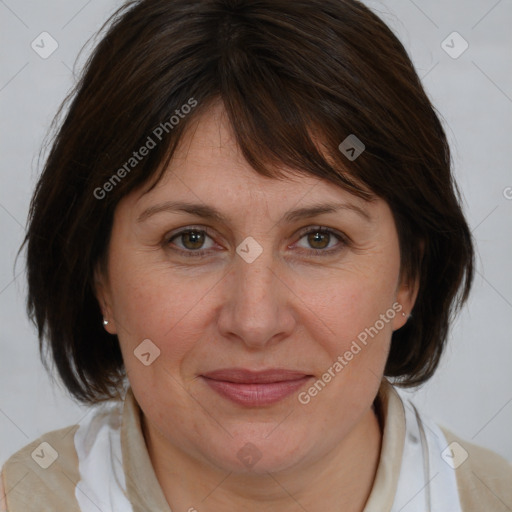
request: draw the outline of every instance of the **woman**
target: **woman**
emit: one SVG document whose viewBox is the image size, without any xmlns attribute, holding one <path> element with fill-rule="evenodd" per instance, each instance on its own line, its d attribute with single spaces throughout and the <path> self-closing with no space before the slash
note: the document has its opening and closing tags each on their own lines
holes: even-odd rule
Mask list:
<svg viewBox="0 0 512 512">
<path fill-rule="evenodd" d="M 52 148 L 33 199 L 26 239 L 29 288 L 28 309 L 68 391 L 81 402 L 99 405 L 77 425 L 46 434 L 12 456 L 3 467 L 4 508 L 10 512 L 38 510 L 191 511 L 437 511 L 511 510 L 512 468 L 504 459 L 442 430 L 399 397 L 391 383 L 412 387 L 427 381 L 438 367 L 452 316 L 469 296 L 473 274 L 473 246 L 450 169 L 450 154 L 444 131 L 402 45 L 379 18 L 353 0 L 252 1 L 244 0 L 142 0 L 121 8 L 89 61 Z"/>
</svg>

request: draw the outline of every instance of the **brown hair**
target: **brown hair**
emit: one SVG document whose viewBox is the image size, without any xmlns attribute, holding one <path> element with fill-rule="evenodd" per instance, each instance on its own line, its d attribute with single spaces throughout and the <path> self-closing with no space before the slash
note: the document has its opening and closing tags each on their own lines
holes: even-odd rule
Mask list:
<svg viewBox="0 0 512 512">
<path fill-rule="evenodd" d="M 94 293 L 94 268 L 107 254 L 114 211 L 121 198 L 138 187 L 157 184 L 186 126 L 215 100 L 222 100 L 244 156 L 258 173 L 279 178 L 278 166 L 322 178 L 370 201 L 374 194 L 386 200 L 393 213 L 399 235 L 402 274 L 410 279 L 419 278 L 420 288 L 411 320 L 393 334 L 385 374 L 405 386 L 415 386 L 429 379 L 437 366 L 447 338 L 451 317 L 468 297 L 473 277 L 473 249 L 471 235 L 460 207 L 460 195 L 452 177 L 450 152 L 444 130 L 401 43 L 384 22 L 358 1 L 350 0 L 146 0 L 127 3 L 107 22 L 104 34 L 87 62 L 78 85 L 63 106 L 69 107 L 56 135 L 32 200 L 27 235 L 28 313 L 38 328 L 41 353 L 47 348 L 68 391 L 80 401 L 93 403 L 115 397 L 126 377 L 117 337 L 104 332 L 100 309 Z M 337 148 L 352 133 L 365 144 L 365 151 L 352 161 Z M 136 165 L 124 165 L 160 126 L 161 139 Z M 170 118 L 193 99 L 197 106 L 176 124 Z"/>
</svg>

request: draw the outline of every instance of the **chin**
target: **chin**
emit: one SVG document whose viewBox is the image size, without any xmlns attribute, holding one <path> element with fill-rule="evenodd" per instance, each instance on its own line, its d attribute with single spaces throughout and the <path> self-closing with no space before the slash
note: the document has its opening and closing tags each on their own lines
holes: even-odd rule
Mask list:
<svg viewBox="0 0 512 512">
<path fill-rule="evenodd" d="M 223 470 L 239 474 L 257 474 L 266 475 L 270 473 L 285 471 L 296 465 L 305 458 L 308 447 L 305 441 L 291 436 L 285 431 L 272 433 L 272 429 L 265 423 L 259 432 L 255 430 L 254 425 L 249 429 L 240 428 L 239 434 L 229 438 L 225 444 L 218 442 L 213 450 L 210 446 L 205 447 L 207 452 L 202 455 L 207 457 L 211 464 Z"/>
</svg>

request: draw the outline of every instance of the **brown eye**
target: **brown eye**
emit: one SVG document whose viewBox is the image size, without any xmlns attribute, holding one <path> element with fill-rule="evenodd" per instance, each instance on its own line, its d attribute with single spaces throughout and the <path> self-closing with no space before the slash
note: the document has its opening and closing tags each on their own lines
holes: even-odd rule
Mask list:
<svg viewBox="0 0 512 512">
<path fill-rule="evenodd" d="M 342 234 L 327 228 L 318 227 L 313 229 L 303 230 L 298 241 L 305 240 L 305 244 L 299 244 L 299 247 L 315 255 L 330 255 L 340 251 L 348 245 L 349 239 Z"/>
<path fill-rule="evenodd" d="M 200 231 L 187 231 L 180 235 L 183 244 L 187 249 L 194 250 L 201 249 L 204 243 L 205 239 L 205 233 Z"/>
<path fill-rule="evenodd" d="M 328 246 L 330 239 L 330 234 L 323 232 L 318 231 L 316 232 L 311 232 L 307 235 L 308 239 L 308 242 L 312 248 L 317 249 L 324 249 Z"/>
<path fill-rule="evenodd" d="M 205 230 L 199 229 L 189 229 L 183 230 L 169 237 L 164 243 L 170 248 L 187 256 L 201 256 L 207 253 L 214 245 L 212 238 L 207 234 Z M 209 246 L 207 243 L 208 239 L 210 239 Z"/>
</svg>

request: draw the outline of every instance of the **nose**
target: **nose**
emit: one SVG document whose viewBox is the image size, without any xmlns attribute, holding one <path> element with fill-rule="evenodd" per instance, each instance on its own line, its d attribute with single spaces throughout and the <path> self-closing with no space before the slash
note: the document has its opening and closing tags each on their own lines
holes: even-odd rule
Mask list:
<svg viewBox="0 0 512 512">
<path fill-rule="evenodd" d="M 223 303 L 219 313 L 218 324 L 221 335 L 226 338 L 236 339 L 252 349 L 261 349 L 284 339 L 292 334 L 296 321 L 293 312 L 294 295 L 282 272 L 282 267 L 276 262 L 271 250 L 263 250 L 262 254 L 255 260 L 249 263 L 236 254 L 232 263 L 232 268 L 223 281 Z"/>
</svg>

